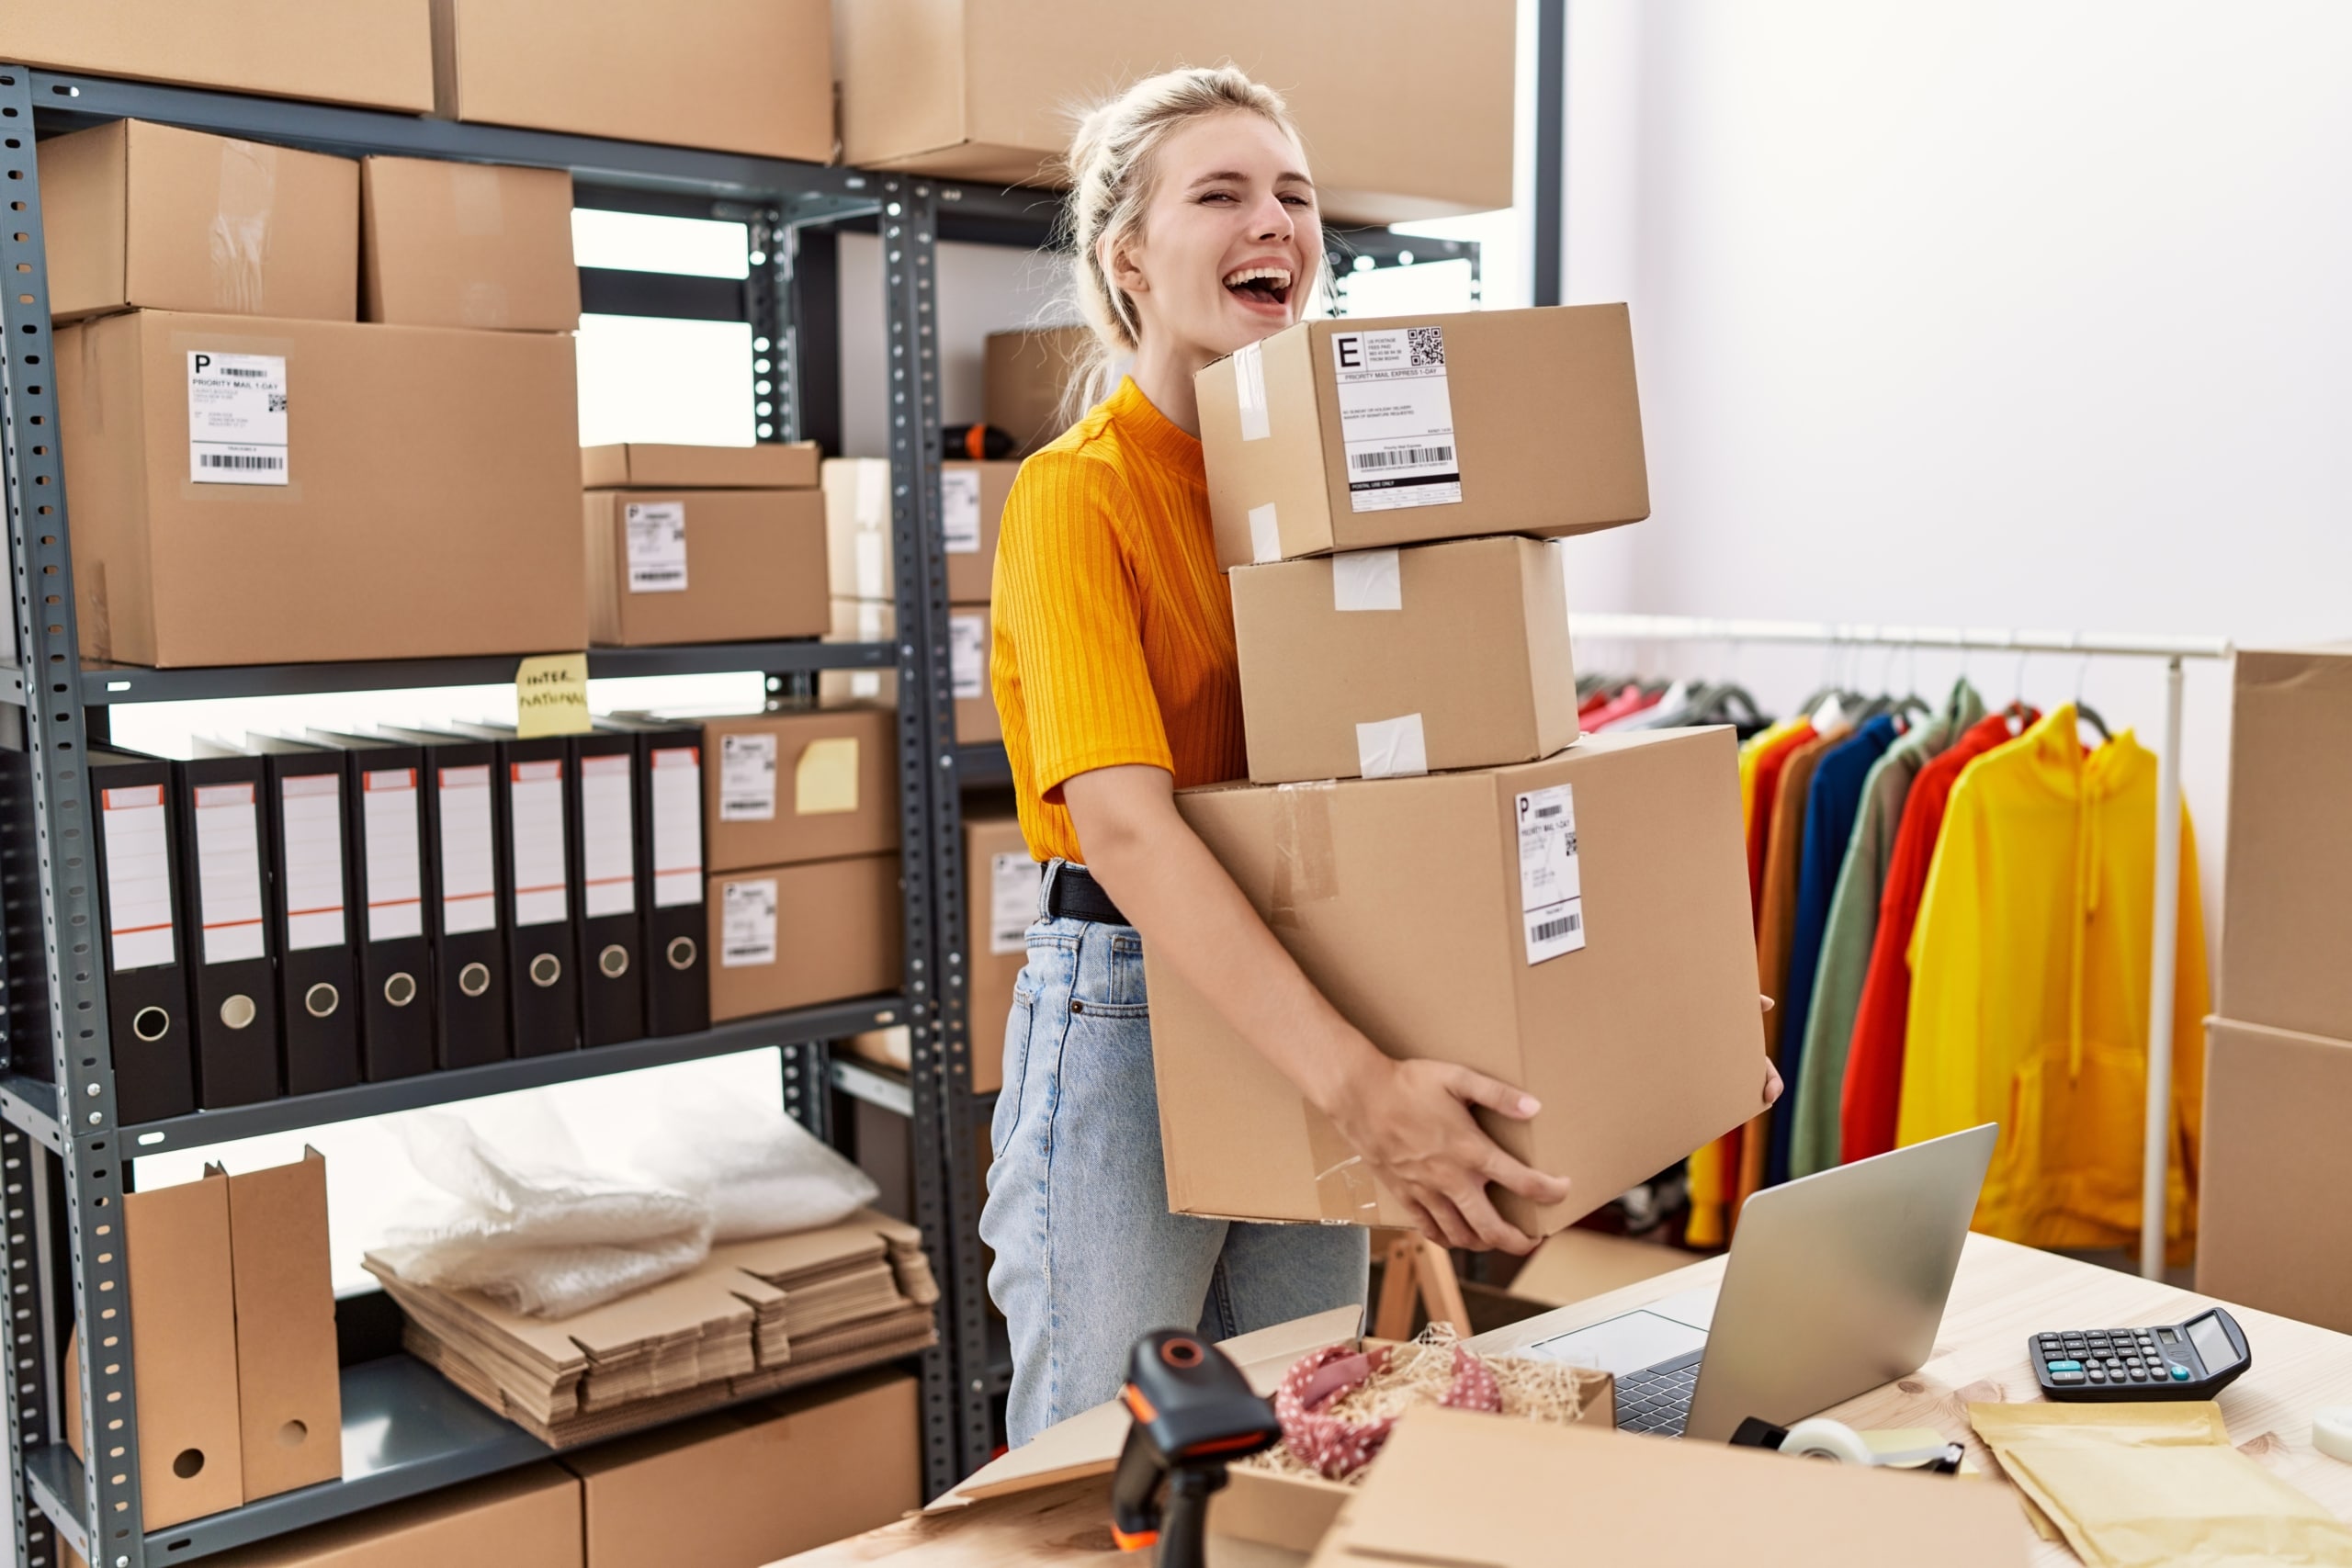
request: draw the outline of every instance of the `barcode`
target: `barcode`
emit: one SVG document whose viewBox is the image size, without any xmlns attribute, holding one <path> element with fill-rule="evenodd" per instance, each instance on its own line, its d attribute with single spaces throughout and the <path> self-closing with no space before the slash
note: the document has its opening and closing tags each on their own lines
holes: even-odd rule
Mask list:
<svg viewBox="0 0 2352 1568">
<path fill-rule="evenodd" d="M 1415 367 L 1443 366 L 1446 362 L 1442 328 L 1431 326 L 1407 329 L 1410 366 Z"/>
<path fill-rule="evenodd" d="M 1351 467 L 1362 470 L 1451 462 L 1454 459 L 1454 449 L 1450 446 L 1418 446 L 1351 454 Z"/>
<path fill-rule="evenodd" d="M 1538 807 L 1533 814 L 1538 820 L 1562 816 L 1565 808 L 1562 805 L 1554 804 Z"/>
<path fill-rule="evenodd" d="M 635 580 L 640 582 L 654 582 L 683 581 L 685 573 L 682 568 L 662 567 L 659 568 L 635 568 L 632 574 Z"/>
<path fill-rule="evenodd" d="M 198 455 L 199 466 L 203 468 L 243 470 L 278 470 L 286 465 L 283 457 L 203 453 Z"/>
<path fill-rule="evenodd" d="M 730 961 L 753 962 L 763 964 L 774 962 L 774 949 L 772 944 L 761 942 L 729 944 L 724 949 L 726 958 Z"/>
<path fill-rule="evenodd" d="M 260 378 L 267 376 L 271 372 L 259 368 L 242 367 L 220 366 L 209 367 L 212 374 L 229 377 Z"/>
<path fill-rule="evenodd" d="M 1538 923 L 1532 932 L 1533 940 L 1539 942 L 1555 940 L 1575 933 L 1580 927 L 1580 915 L 1570 913 L 1556 919 Z"/>
</svg>

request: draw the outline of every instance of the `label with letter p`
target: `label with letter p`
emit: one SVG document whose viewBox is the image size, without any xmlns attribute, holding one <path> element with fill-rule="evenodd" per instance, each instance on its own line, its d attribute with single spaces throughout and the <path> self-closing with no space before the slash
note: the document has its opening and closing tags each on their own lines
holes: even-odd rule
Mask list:
<svg viewBox="0 0 2352 1568">
<path fill-rule="evenodd" d="M 288 364 L 284 356 L 193 349 L 187 353 L 190 481 L 195 483 L 284 486 L 288 483 Z"/>
</svg>

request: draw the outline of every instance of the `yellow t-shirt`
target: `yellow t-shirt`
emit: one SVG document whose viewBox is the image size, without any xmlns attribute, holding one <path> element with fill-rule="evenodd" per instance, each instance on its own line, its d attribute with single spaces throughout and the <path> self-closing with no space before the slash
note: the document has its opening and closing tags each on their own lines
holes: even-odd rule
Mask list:
<svg viewBox="0 0 2352 1568">
<path fill-rule="evenodd" d="M 1238 778 L 1247 773 L 1230 591 L 1215 560 L 1201 444 L 1164 417 L 1129 379 L 1115 393 L 1023 465 L 1004 506 L 993 581 L 991 681 L 1014 782 L 1024 840 L 1035 858 L 1084 859 L 1060 786 L 1073 775 L 1105 766 L 1145 763 L 1170 771 L 1178 787 Z"/>
</svg>

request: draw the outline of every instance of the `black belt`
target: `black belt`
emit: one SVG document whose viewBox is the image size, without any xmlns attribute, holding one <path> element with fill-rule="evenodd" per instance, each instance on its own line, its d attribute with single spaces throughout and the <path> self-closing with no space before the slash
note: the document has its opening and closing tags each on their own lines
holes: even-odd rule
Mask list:
<svg viewBox="0 0 2352 1568">
<path fill-rule="evenodd" d="M 1065 861 L 1052 875 L 1046 900 L 1046 918 L 1067 918 L 1099 923 L 1124 926 L 1131 924 L 1084 866 Z"/>
</svg>

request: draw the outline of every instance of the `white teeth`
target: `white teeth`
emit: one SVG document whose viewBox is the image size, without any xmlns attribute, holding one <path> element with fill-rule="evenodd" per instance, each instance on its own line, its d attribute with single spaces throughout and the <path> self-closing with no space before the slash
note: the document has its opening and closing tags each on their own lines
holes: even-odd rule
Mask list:
<svg viewBox="0 0 2352 1568">
<path fill-rule="evenodd" d="M 1223 285 L 1230 288 L 1256 280 L 1266 280 L 1277 288 L 1285 288 L 1291 285 L 1292 276 L 1287 269 L 1267 266 L 1240 268 L 1224 277 Z"/>
</svg>

